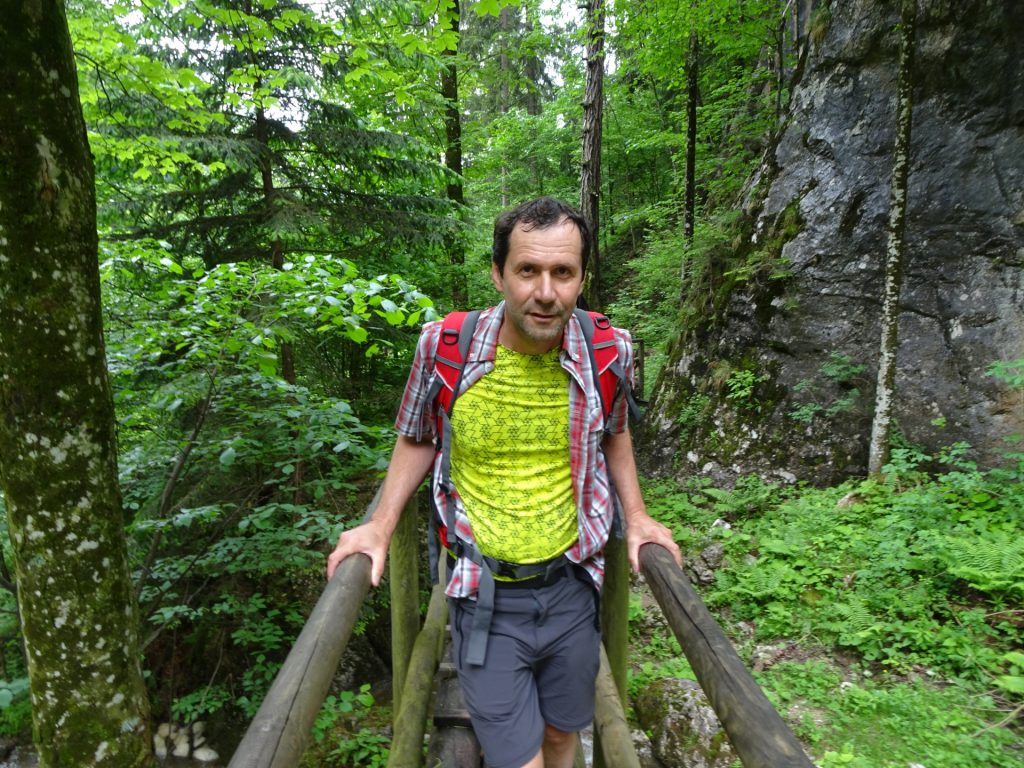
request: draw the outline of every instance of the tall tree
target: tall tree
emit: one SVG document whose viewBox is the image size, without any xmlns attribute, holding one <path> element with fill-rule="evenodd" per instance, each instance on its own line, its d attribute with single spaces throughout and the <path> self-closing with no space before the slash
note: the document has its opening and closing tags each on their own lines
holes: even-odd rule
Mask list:
<svg viewBox="0 0 1024 768">
<path fill-rule="evenodd" d="M 101 319 L 93 167 L 78 95 L 77 76 L 63 4 L 57 0 L 26 3 L 2 0 L 0 36 L 0 230 L 0 483 L 6 500 L 33 705 L 33 733 L 42 766 L 145 766 L 152 762 L 147 729 L 148 710 L 139 657 L 136 602 L 128 569 L 121 498 L 118 483 L 113 404 L 106 371 Z"/>
<path fill-rule="evenodd" d="M 686 73 L 687 71 L 687 99 L 686 104 L 687 118 L 685 188 L 684 199 L 684 237 L 687 243 L 692 243 L 695 223 L 696 199 L 696 163 L 697 121 L 699 97 L 699 55 L 700 49 L 699 36 L 695 25 L 690 31 Z"/>
<path fill-rule="evenodd" d="M 354 0 L 346 16 L 335 6 L 320 10 L 289 0 L 242 3 L 150 4 L 131 12 L 122 4 L 90 10 L 90 19 L 75 20 L 76 46 L 83 53 L 87 115 L 103 180 L 115 181 L 100 200 L 104 208 L 117 210 L 115 237 L 152 237 L 171 243 L 177 255 L 200 255 L 207 268 L 235 261 L 285 259 L 328 251 L 373 264 L 383 271 L 403 271 L 402 257 L 441 252 L 449 207 L 437 191 L 442 174 L 436 148 L 411 129 L 413 105 L 436 102 L 437 55 L 421 31 L 408 32 L 409 3 L 372 3 Z"/>
<path fill-rule="evenodd" d="M 450 4 L 444 16 L 446 25 L 454 33 L 452 45 L 444 51 L 446 63 L 441 72 L 441 91 L 445 104 L 445 131 L 446 135 L 445 164 L 449 173 L 447 188 L 447 198 L 453 203 L 457 216 L 465 206 L 462 159 L 462 133 L 458 86 L 458 71 L 457 60 L 461 14 L 460 0 L 449 0 Z M 457 270 L 465 264 L 465 249 L 464 242 L 458 231 L 452 230 L 449 236 L 447 246 L 449 261 Z M 465 308 L 467 300 L 466 276 L 460 270 L 452 276 L 452 304 L 457 309 Z"/>
<path fill-rule="evenodd" d="M 900 30 L 900 58 L 897 90 L 896 129 L 885 264 L 885 279 L 882 303 L 881 338 L 875 400 L 875 408 L 869 448 L 868 470 L 871 475 L 878 475 L 889 461 L 892 412 L 898 343 L 899 299 L 904 275 L 907 192 L 912 127 L 914 54 L 917 0 L 902 0 Z"/>
<path fill-rule="evenodd" d="M 586 300 L 592 308 L 599 309 L 601 305 L 599 232 L 600 224 L 601 156 L 603 104 L 605 13 L 604 0 L 588 0 L 587 5 L 586 87 L 583 108 L 583 137 L 580 204 L 582 212 L 591 228 L 593 235 L 589 264 L 590 273 L 586 291 Z"/>
</svg>

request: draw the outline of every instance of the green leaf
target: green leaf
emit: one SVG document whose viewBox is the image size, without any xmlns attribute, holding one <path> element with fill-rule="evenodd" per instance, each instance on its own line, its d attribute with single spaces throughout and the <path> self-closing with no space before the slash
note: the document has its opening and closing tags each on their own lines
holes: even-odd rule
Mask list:
<svg viewBox="0 0 1024 768">
<path fill-rule="evenodd" d="M 220 454 L 219 459 L 222 466 L 230 466 L 234 463 L 236 456 L 236 451 L 234 447 L 230 446 Z"/>
<path fill-rule="evenodd" d="M 995 683 L 1001 688 L 1015 694 L 1024 694 L 1024 677 L 1020 676 L 1003 675 L 995 678 Z"/>
<path fill-rule="evenodd" d="M 492 15 L 490 16 L 500 16 L 501 6 L 499 0 L 479 0 L 475 6 L 474 9 L 478 16 Z"/>
<path fill-rule="evenodd" d="M 183 275 L 183 270 L 180 265 L 169 258 L 165 257 L 160 259 L 160 264 L 166 267 L 171 272 L 178 275 Z"/>
</svg>

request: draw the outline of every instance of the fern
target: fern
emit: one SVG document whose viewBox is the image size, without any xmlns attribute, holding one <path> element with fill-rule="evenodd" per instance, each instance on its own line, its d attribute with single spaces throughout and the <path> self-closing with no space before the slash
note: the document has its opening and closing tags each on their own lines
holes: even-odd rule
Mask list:
<svg viewBox="0 0 1024 768">
<path fill-rule="evenodd" d="M 987 532 L 982 538 L 966 538 L 950 535 L 945 536 L 940 556 L 951 574 L 965 581 L 974 588 L 988 593 L 1003 593 L 1024 596 L 1024 538 L 999 530 Z"/>
</svg>

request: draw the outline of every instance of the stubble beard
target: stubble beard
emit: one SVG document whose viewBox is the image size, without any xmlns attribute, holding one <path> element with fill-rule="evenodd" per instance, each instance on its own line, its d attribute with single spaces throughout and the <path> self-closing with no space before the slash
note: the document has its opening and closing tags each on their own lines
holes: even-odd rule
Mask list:
<svg viewBox="0 0 1024 768">
<path fill-rule="evenodd" d="M 530 341 L 545 346 L 551 344 L 553 348 L 561 339 L 571 313 L 559 304 L 555 304 L 550 307 L 539 307 L 533 304 L 529 304 L 520 311 L 507 311 L 509 318 L 521 336 Z M 531 318 L 530 313 L 536 311 L 546 314 L 558 315 L 558 319 L 549 324 L 538 324 Z"/>
</svg>

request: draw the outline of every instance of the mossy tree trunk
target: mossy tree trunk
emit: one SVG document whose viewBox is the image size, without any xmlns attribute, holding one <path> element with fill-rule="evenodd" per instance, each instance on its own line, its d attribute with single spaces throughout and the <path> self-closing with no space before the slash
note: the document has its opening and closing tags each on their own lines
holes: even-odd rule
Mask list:
<svg viewBox="0 0 1024 768">
<path fill-rule="evenodd" d="M 593 236 L 591 251 L 589 255 L 589 277 L 585 290 L 585 298 L 591 309 L 601 310 L 599 233 L 600 221 L 601 148 L 602 136 L 605 9 L 604 0 L 587 0 L 586 7 L 587 24 L 586 81 L 583 109 L 583 124 L 581 194 L 580 205 L 581 211 L 591 228 Z"/>
<path fill-rule="evenodd" d="M 457 41 L 454 47 L 443 51 L 447 62 L 441 73 L 441 92 L 445 102 L 445 129 L 446 137 L 445 164 L 450 174 L 446 189 L 447 197 L 455 206 L 459 217 L 466 206 L 462 179 L 463 169 L 461 119 L 459 104 L 457 56 L 459 47 Z M 446 244 L 450 264 L 455 268 L 452 283 L 452 300 L 454 309 L 467 309 L 468 291 L 466 276 L 462 269 L 465 262 L 465 245 L 460 232 L 454 228 Z M 460 0 L 455 0 L 446 13 L 446 23 L 458 42 L 460 38 L 461 13 Z"/>
<path fill-rule="evenodd" d="M 890 457 L 890 440 L 898 342 L 899 299 L 904 273 L 905 248 L 904 237 L 906 217 L 908 175 L 911 144 L 914 42 L 916 19 L 916 0 L 902 0 L 900 32 L 901 46 L 897 93 L 896 131 L 885 271 L 885 281 L 882 305 L 881 338 L 874 413 L 869 449 L 868 470 L 871 475 L 879 475 Z"/>
<path fill-rule="evenodd" d="M 113 405 L 105 365 L 101 320 L 93 168 L 79 101 L 75 67 L 63 4 L 56 0 L 0 0 L 0 199 L 0 483 L 6 502 L 30 680 L 34 738 L 42 766 L 132 768 L 151 764 L 147 703 L 140 666 L 137 607 L 128 568 L 123 513 L 118 485 Z"/>
</svg>

